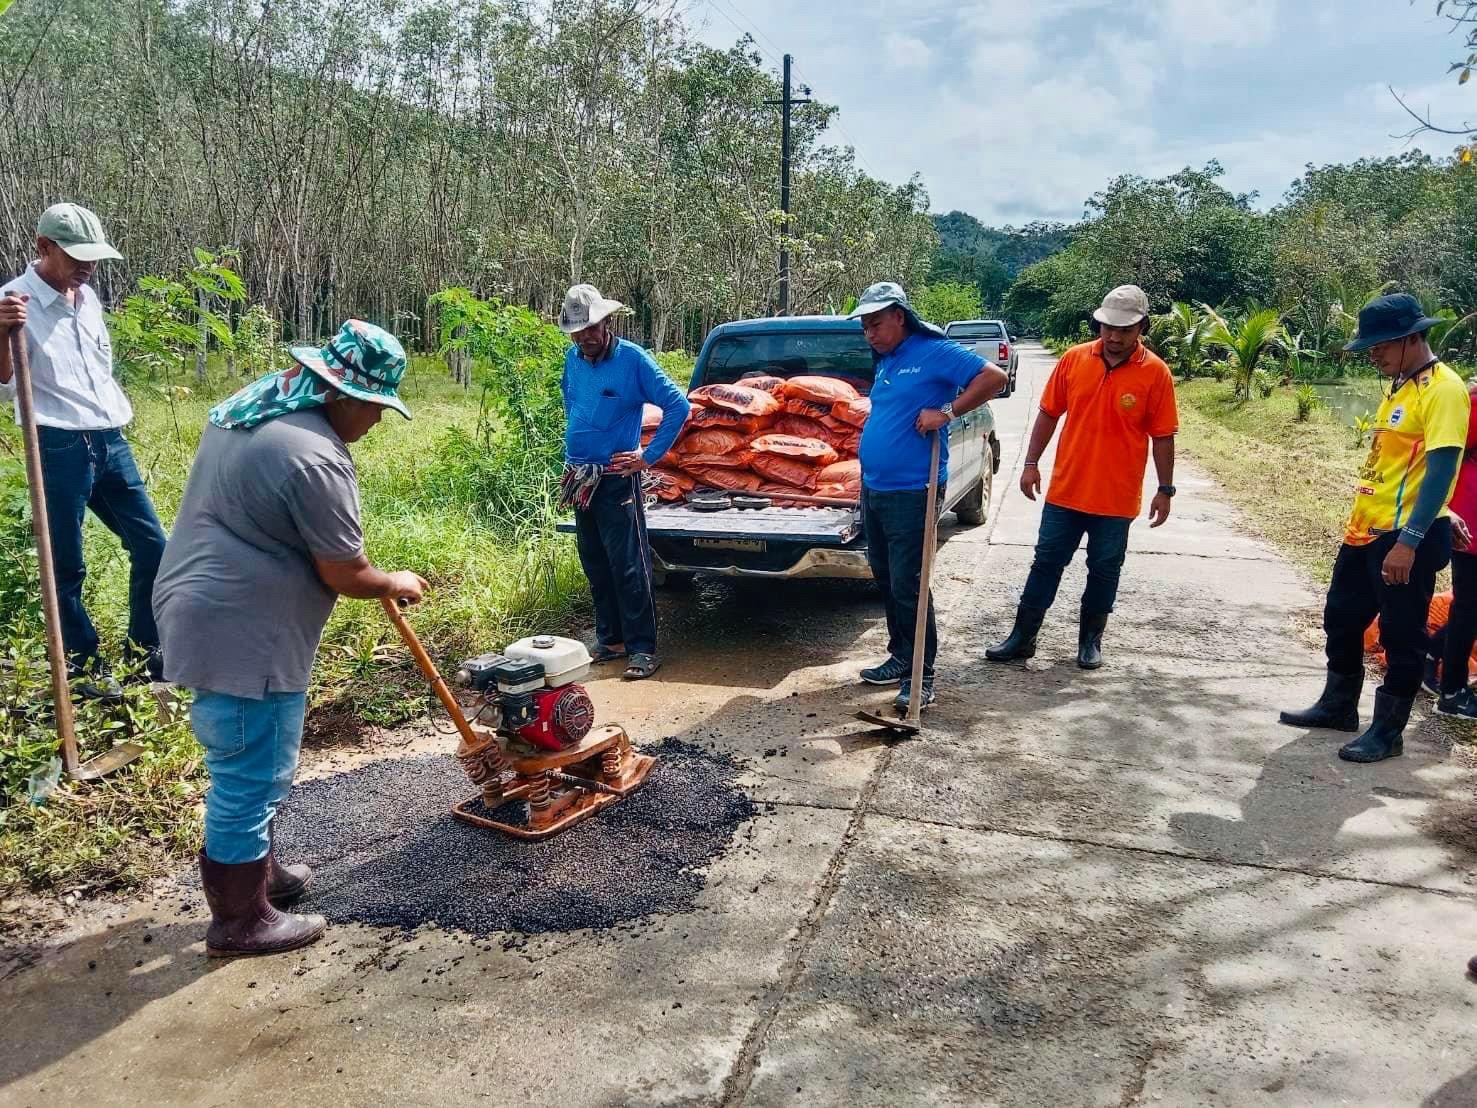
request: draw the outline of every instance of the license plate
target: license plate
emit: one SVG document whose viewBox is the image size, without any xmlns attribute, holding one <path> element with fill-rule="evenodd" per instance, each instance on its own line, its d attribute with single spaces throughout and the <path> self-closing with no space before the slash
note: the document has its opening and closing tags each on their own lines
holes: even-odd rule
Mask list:
<svg viewBox="0 0 1477 1108">
<path fill-rule="evenodd" d="M 722 539 L 696 538 L 692 540 L 695 547 L 710 549 L 722 549 L 761 553 L 766 552 L 766 542 L 762 540 L 740 539 Z"/>
</svg>

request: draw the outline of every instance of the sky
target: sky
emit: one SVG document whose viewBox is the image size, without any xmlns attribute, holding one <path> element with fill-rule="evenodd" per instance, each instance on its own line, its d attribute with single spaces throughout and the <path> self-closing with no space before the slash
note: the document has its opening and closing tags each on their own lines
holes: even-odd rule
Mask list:
<svg viewBox="0 0 1477 1108">
<path fill-rule="evenodd" d="M 1275 205 L 1306 166 L 1395 154 L 1413 148 L 1446 155 L 1459 140 L 1445 135 L 1404 136 L 1414 125 L 1389 90 L 1448 127 L 1477 121 L 1477 80 L 1461 88 L 1447 65 L 1463 54 L 1464 38 L 1435 16 L 1433 0 L 973 0 L 689 0 L 685 17 L 699 40 L 724 49 L 748 31 L 771 69 L 786 51 L 815 97 L 841 109 L 825 141 L 854 146 L 864 169 L 896 184 L 920 173 L 936 212 L 964 209 L 990 225 L 1081 219 L 1084 201 L 1119 173 L 1159 176 L 1215 159 L 1227 170 L 1221 182 L 1235 193 L 1256 191 L 1260 208 Z"/>
</svg>

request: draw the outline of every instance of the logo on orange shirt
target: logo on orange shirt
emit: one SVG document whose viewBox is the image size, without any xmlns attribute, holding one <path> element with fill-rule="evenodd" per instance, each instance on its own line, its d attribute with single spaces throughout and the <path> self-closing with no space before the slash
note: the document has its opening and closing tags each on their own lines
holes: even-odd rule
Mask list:
<svg viewBox="0 0 1477 1108">
<path fill-rule="evenodd" d="M 1135 395 L 1131 393 L 1125 393 L 1120 396 L 1119 402 L 1121 407 L 1125 409 L 1131 409 L 1136 405 L 1137 399 Z"/>
</svg>

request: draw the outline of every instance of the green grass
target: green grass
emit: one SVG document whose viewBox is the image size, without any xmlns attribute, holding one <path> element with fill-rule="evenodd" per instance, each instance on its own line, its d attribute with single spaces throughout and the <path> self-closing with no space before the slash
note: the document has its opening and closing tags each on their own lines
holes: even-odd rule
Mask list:
<svg viewBox="0 0 1477 1108">
<path fill-rule="evenodd" d="M 1230 386 L 1204 378 L 1180 383 L 1177 390 L 1182 426 L 1178 441 L 1184 450 L 1211 473 L 1263 535 L 1321 582 L 1328 581 L 1352 501 L 1355 472 L 1367 453 L 1367 446 L 1356 445 L 1356 434 L 1323 408 L 1316 408 L 1306 422 L 1296 422 L 1296 400 L 1291 390 L 1279 388 L 1270 398 L 1236 401 Z"/>
<path fill-rule="evenodd" d="M 506 472 L 490 469 L 478 437 L 480 393 L 454 385 L 435 359 L 417 359 L 401 391 L 416 418 L 408 422 L 391 415 L 352 449 L 359 474 L 368 555 L 382 569 L 413 569 L 428 579 L 432 590 L 411 621 L 438 663 L 454 663 L 471 652 L 493 649 L 535 629 L 565 629 L 586 604 L 586 586 L 570 538 L 553 533 L 552 488 L 546 473 L 510 481 Z M 120 733 L 142 740 L 149 757 L 99 785 L 59 787 L 41 807 L 26 803 L 24 781 L 50 757 L 54 737 L 41 708 L 47 702 L 44 649 L 34 603 L 34 577 L 27 571 L 19 588 L 31 590 L 3 644 L 19 674 L 0 703 L 0 776 L 11 802 L 0 811 L 0 892 L 122 886 L 141 879 L 198 847 L 205 773 L 186 723 L 160 720 L 157 707 L 144 691 L 133 692 L 120 720 L 89 711 L 79 720 L 79 735 L 88 753 L 107 748 Z M 310 726 L 319 741 L 330 742 L 363 722 L 391 725 L 420 714 L 427 706 L 427 691 L 377 602 L 342 600 L 325 631 L 310 693 Z M 137 415 L 129 437 L 166 529 L 176 513 L 207 409 L 243 382 L 213 378 L 202 388 L 129 385 Z M 89 515 L 85 538 L 89 569 L 86 600 L 106 647 L 115 654 L 126 625 L 127 558 L 112 535 Z M 22 543 L 0 548 L 15 582 Z"/>
</svg>

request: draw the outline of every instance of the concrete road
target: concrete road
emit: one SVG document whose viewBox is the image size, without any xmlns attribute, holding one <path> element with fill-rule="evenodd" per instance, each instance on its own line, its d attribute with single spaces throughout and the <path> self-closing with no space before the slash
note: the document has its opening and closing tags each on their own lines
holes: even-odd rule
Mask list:
<svg viewBox="0 0 1477 1108">
<path fill-rule="evenodd" d="M 1081 564 L 1071 571 L 1030 666 L 991 667 L 982 654 L 1006 627 L 1030 560 L 1039 510 L 1015 490 L 1022 442 L 1051 359 L 1027 349 L 1017 396 L 996 405 L 1005 455 L 988 524 L 946 530 L 937 590 L 942 616 L 941 699 L 923 739 L 891 745 L 860 731 L 851 711 L 883 697 L 852 682 L 883 645 L 877 602 L 860 586 L 707 584 L 663 598 L 668 664 L 657 681 L 591 685 L 602 718 L 624 720 L 635 736 L 710 743 L 742 760 L 761 814 L 708 870 L 692 911 L 609 930 L 482 938 L 426 929 L 410 935 L 345 925 L 305 954 L 217 964 L 203 957 L 199 900 L 168 886 L 111 917 L 81 917 L 69 939 L 0 981 L 0 1103 L 268 1104 L 278 1102 L 587 1105 L 1477 1104 L 1477 987 L 1462 972 L 1477 947 L 1477 817 L 1470 746 L 1453 752 L 1434 720 L 1419 723 L 1402 759 L 1367 768 L 1336 760 L 1339 737 L 1278 727 L 1275 707 L 1308 701 L 1320 686 L 1320 656 L 1304 629 L 1318 593 L 1260 540 L 1193 465 L 1181 465 L 1174 519 L 1156 531 L 1137 524 L 1103 671 L 1086 675 L 1072 664 Z M 336 773 L 363 759 L 449 748 L 448 739 L 420 733 L 396 750 L 318 752 L 308 772 Z"/>
</svg>

